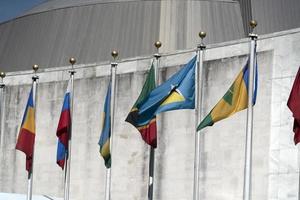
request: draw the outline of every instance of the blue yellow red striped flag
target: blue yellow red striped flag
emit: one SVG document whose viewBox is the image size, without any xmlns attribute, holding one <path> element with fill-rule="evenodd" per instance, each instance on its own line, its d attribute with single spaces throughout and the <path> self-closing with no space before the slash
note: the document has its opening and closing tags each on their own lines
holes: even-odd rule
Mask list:
<svg viewBox="0 0 300 200">
<path fill-rule="evenodd" d="M 35 120 L 35 103 L 33 97 L 33 88 L 31 88 L 30 94 L 27 103 L 25 111 L 23 117 L 19 134 L 16 146 L 16 149 L 21 151 L 25 153 L 26 157 L 26 170 L 31 173 L 32 165 L 34 148 L 35 138 L 35 127 L 36 129 Z"/>
</svg>

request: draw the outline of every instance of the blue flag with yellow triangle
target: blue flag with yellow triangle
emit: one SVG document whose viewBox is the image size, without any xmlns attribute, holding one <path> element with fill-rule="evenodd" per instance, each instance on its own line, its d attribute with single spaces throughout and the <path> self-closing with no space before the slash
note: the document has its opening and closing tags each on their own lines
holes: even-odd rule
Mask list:
<svg viewBox="0 0 300 200">
<path fill-rule="evenodd" d="M 194 56 L 185 66 L 171 77 L 165 82 L 154 89 L 148 96 L 140 105 L 139 114 L 145 116 L 144 118 L 145 123 L 155 115 L 164 112 L 173 110 L 184 109 L 195 109 L 195 80 L 196 56 Z"/>
</svg>

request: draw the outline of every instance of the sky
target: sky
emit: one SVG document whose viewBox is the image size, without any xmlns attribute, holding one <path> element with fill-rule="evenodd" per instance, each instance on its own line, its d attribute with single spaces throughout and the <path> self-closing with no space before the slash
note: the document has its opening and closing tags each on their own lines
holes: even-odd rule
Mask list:
<svg viewBox="0 0 300 200">
<path fill-rule="evenodd" d="M 47 0 L 0 0 L 0 23 L 1 23 L 14 18 L 20 15 L 26 11 L 39 4 L 46 1 Z"/>
</svg>

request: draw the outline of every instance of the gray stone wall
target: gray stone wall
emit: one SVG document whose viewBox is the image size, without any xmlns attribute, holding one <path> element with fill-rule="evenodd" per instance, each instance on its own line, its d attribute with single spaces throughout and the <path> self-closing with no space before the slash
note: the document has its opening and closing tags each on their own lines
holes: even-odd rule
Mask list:
<svg viewBox="0 0 300 200">
<path fill-rule="evenodd" d="M 285 105 L 300 62 L 300 29 L 290 31 L 276 34 L 261 36 L 258 42 L 259 85 L 257 101 L 254 111 L 253 152 L 253 183 L 252 192 L 253 200 L 297 200 L 299 166 L 297 148 L 293 145 L 292 120 L 291 114 Z M 110 71 L 110 65 L 105 63 L 97 65 L 76 65 L 74 110 L 71 175 L 71 200 L 93 200 L 104 199 L 105 185 L 105 168 L 97 145 L 100 133 L 101 117 Z M 141 139 L 137 130 L 124 120 L 141 89 L 151 62 L 151 56 L 121 61 L 118 65 L 115 128 L 113 145 L 112 170 L 112 199 L 137 200 L 146 199 L 147 191 L 149 148 Z M 242 200 L 244 160 L 246 111 L 242 111 L 231 117 L 201 131 L 201 166 L 200 193 L 203 200 Z M 192 198 L 194 157 L 194 110 L 167 112 L 158 116 L 159 143 L 156 155 L 154 199 L 165 200 L 188 200 Z M 40 195 L 45 194 L 58 197 L 63 197 L 63 173 L 56 164 L 56 138 L 55 133 L 68 78 L 68 68 L 41 70 L 38 91 L 36 148 L 34 168 L 34 194 Z M 14 149 L 19 128 L 30 88 L 32 74 L 28 72 L 14 72 L 5 78 L 6 87 L 3 111 L 5 116 L 1 123 L 0 180 L 0 192 L 17 193 L 26 193 L 25 155 Z M 224 94 L 246 62 L 249 45 L 248 39 L 208 46 L 205 54 L 204 73 L 204 98 L 202 112 L 204 117 L 216 103 Z M 193 49 L 164 55 L 161 59 L 160 80 L 164 81 L 174 73 L 194 55 Z"/>
</svg>

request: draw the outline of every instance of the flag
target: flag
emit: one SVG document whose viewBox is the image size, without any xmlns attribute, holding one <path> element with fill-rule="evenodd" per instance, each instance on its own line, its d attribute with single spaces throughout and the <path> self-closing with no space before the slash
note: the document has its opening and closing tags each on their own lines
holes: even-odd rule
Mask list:
<svg viewBox="0 0 300 200">
<path fill-rule="evenodd" d="M 30 173 L 32 169 L 32 165 L 34 149 L 35 137 L 35 103 L 33 97 L 33 88 L 31 88 L 30 94 L 28 99 L 26 108 L 24 113 L 18 138 L 16 146 L 16 149 L 21 151 L 25 153 L 26 157 L 26 170 Z"/>
<path fill-rule="evenodd" d="M 288 100 L 287 105 L 293 114 L 294 121 L 293 130 L 295 134 L 294 136 L 294 140 L 295 144 L 299 143 L 300 141 L 300 68 L 299 66 L 298 72 L 294 81 L 292 89 Z"/>
<path fill-rule="evenodd" d="M 100 153 L 102 156 L 105 162 L 105 166 L 108 168 L 112 167 L 111 166 L 111 161 L 110 146 L 111 126 L 111 116 L 110 112 L 111 98 L 111 83 L 109 83 L 105 101 L 104 109 L 102 121 L 102 130 L 99 142 L 98 143 L 100 147 Z"/>
<path fill-rule="evenodd" d="M 130 123 L 137 128 L 145 142 L 155 148 L 157 147 L 157 133 L 156 118 L 155 114 L 151 119 L 143 123 L 141 123 L 142 116 L 138 114 L 141 103 L 143 103 L 152 90 L 155 88 L 155 73 L 153 64 L 152 64 L 145 82 L 141 92 L 138 98 L 132 108 L 125 121 Z"/>
<path fill-rule="evenodd" d="M 197 132 L 207 126 L 212 126 L 216 122 L 226 118 L 234 114 L 235 113 L 247 108 L 248 106 L 248 91 L 249 69 L 249 60 L 237 77 L 229 89 L 222 98 L 215 106 L 210 112 L 201 122 L 197 128 Z M 255 69 L 254 88 L 253 101 L 253 105 L 255 105 L 257 93 L 257 78 L 258 80 L 257 63 Z"/>
<path fill-rule="evenodd" d="M 68 83 L 67 90 L 65 94 L 62 108 L 60 117 L 57 128 L 56 135 L 58 137 L 57 152 L 57 163 L 63 170 L 64 168 L 65 161 L 68 155 L 68 146 L 69 140 L 71 133 L 71 123 L 72 123 L 70 107 L 71 103 L 71 97 L 72 93 L 71 82 L 71 78 Z"/>
<path fill-rule="evenodd" d="M 168 111 L 182 109 L 195 109 L 195 76 L 196 56 L 194 56 L 185 66 L 165 82 L 150 92 L 150 93 L 144 101 L 140 103 L 138 115 L 140 115 L 140 125 L 145 125 L 157 114 Z"/>
</svg>

